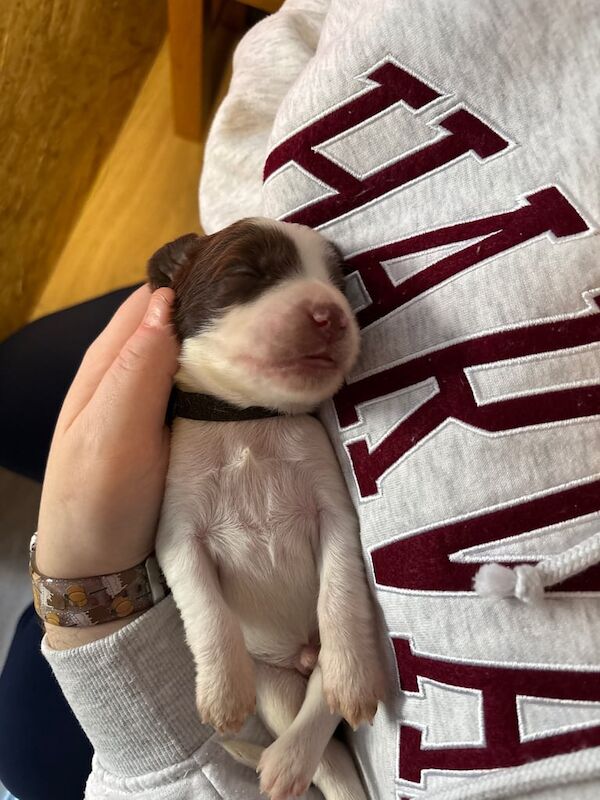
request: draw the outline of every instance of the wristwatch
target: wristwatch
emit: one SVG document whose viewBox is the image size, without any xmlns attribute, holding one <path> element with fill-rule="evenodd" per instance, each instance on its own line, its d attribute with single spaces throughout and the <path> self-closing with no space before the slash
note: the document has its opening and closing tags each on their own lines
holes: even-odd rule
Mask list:
<svg viewBox="0 0 600 800">
<path fill-rule="evenodd" d="M 154 554 L 150 555 L 144 562 L 122 571 L 105 575 L 73 579 L 51 578 L 38 572 L 35 565 L 37 533 L 32 536 L 30 544 L 30 571 L 35 609 L 40 618 L 49 624 L 66 627 L 86 627 L 124 618 L 138 612 L 146 610 L 162 600 L 169 590 Z"/>
</svg>

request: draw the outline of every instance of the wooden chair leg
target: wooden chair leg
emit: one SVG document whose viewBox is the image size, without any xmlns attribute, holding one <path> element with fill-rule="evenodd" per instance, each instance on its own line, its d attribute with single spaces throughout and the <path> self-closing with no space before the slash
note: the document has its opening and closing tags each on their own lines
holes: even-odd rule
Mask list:
<svg viewBox="0 0 600 800">
<path fill-rule="evenodd" d="M 172 98 L 174 126 L 177 135 L 195 141 L 203 141 L 221 80 L 231 51 L 247 27 L 245 6 L 233 0 L 168 0 Z"/>
</svg>

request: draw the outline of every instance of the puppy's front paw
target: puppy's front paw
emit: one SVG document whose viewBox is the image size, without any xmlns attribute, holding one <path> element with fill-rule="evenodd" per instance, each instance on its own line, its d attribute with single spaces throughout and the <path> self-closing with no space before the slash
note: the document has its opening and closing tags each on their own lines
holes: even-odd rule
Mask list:
<svg viewBox="0 0 600 800">
<path fill-rule="evenodd" d="M 196 689 L 196 703 L 202 722 L 211 726 L 221 733 L 238 733 L 247 717 L 255 711 L 256 699 L 253 662 L 247 654 L 244 659 L 238 659 L 234 663 L 216 671 L 212 676 L 204 675 L 198 678 Z"/>
<path fill-rule="evenodd" d="M 261 778 L 260 782 L 261 792 L 267 795 L 272 800 L 287 800 L 291 798 L 300 796 L 308 790 L 317 766 L 309 763 L 307 755 L 301 743 L 289 736 L 283 735 L 267 748 L 262 755 L 258 768 Z"/>
<path fill-rule="evenodd" d="M 385 697 L 385 673 L 377 660 L 370 656 L 361 658 L 350 650 L 334 649 L 322 649 L 320 658 L 323 680 L 323 690 L 326 701 L 332 713 L 338 713 L 356 730 L 362 722 L 372 723 L 379 703 Z"/>
</svg>

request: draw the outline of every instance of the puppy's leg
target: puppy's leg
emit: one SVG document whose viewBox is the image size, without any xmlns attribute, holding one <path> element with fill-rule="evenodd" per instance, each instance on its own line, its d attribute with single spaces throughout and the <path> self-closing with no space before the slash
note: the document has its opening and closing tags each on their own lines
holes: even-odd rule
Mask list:
<svg viewBox="0 0 600 800">
<path fill-rule="evenodd" d="M 385 696 L 385 681 L 374 602 L 370 594 L 360 547 L 358 522 L 339 471 L 332 466 L 331 470 L 317 475 L 318 480 L 315 489 L 319 504 L 320 526 L 320 586 L 318 604 L 318 614 L 321 645 L 319 661 L 323 674 L 324 692 L 331 710 L 340 713 L 355 729 L 361 722 L 373 720 L 379 702 Z"/>
<path fill-rule="evenodd" d="M 327 747 L 313 779 L 316 786 L 320 789 L 326 800 L 367 800 L 367 796 L 360 780 L 356 767 L 348 749 L 344 744 L 336 739 L 331 739 Z"/>
<path fill-rule="evenodd" d="M 194 657 L 196 668 L 196 700 L 201 719 L 221 732 L 237 732 L 248 715 L 253 712 L 255 704 L 254 665 L 247 651 L 239 622 L 224 601 L 215 567 L 199 539 L 189 525 L 175 525 L 164 518 L 159 528 L 156 548 L 159 561 L 182 617 L 187 641 Z"/>
<path fill-rule="evenodd" d="M 345 746 L 331 737 L 340 720 L 339 716 L 331 714 L 323 696 L 320 668 L 316 668 L 308 682 L 297 672 L 257 663 L 257 711 L 273 735 L 280 737 L 263 753 L 259 765 L 261 780 L 261 790 L 269 794 L 271 800 L 284 800 L 304 794 L 312 781 L 321 790 L 327 800 L 367 800 L 349 751 Z"/>
</svg>

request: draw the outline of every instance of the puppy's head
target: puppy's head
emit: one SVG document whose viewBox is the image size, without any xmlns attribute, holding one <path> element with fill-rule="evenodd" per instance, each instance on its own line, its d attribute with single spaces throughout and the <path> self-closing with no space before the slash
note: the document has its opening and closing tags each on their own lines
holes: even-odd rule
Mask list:
<svg viewBox="0 0 600 800">
<path fill-rule="evenodd" d="M 151 287 L 170 286 L 175 292 L 174 324 L 182 345 L 177 383 L 186 391 L 207 392 L 242 407 L 261 405 L 287 412 L 308 411 L 335 393 L 358 357 L 359 331 L 350 308 L 341 291 L 343 284 L 340 255 L 335 247 L 309 228 L 260 218 L 242 220 L 211 236 L 186 235 L 161 248 L 150 260 L 148 270 Z"/>
</svg>

